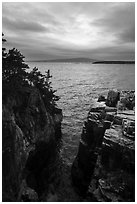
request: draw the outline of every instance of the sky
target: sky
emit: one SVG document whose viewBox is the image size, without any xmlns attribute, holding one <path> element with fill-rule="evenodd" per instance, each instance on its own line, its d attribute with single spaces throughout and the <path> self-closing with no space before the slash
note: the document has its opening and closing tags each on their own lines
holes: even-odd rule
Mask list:
<svg viewBox="0 0 137 204">
<path fill-rule="evenodd" d="M 8 42 L 4 45 L 9 49 L 14 47 L 20 50 L 22 54 L 26 57 L 26 60 L 39 60 L 58 59 L 84 57 L 99 60 L 134 60 L 135 54 L 135 2 L 115 2 L 117 3 L 109 2 L 60 2 L 41 2 L 43 3 L 35 2 L 2 2 L 2 30 Z"/>
</svg>

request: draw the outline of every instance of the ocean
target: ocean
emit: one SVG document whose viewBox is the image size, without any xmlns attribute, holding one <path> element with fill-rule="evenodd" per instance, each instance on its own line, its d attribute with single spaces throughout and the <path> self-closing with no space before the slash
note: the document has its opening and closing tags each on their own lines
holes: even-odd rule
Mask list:
<svg viewBox="0 0 137 204">
<path fill-rule="evenodd" d="M 30 68 L 37 67 L 43 73 L 49 69 L 52 76 L 51 80 L 53 89 L 58 91 L 56 93 L 60 98 L 58 105 L 63 111 L 62 133 L 63 133 L 62 139 L 63 143 L 61 151 L 62 158 L 67 162 L 67 165 L 71 165 L 77 153 L 79 141 L 82 130 L 83 123 L 87 115 L 89 109 L 92 103 L 92 99 L 96 98 L 101 94 L 106 96 L 109 89 L 128 90 L 135 90 L 135 64 L 101 64 L 79 63 L 56 63 L 34 62 L 28 62 Z"/>
</svg>

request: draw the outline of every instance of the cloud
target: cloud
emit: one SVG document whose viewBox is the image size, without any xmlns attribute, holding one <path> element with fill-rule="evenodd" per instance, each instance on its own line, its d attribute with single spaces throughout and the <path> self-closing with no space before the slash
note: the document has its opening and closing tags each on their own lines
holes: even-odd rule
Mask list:
<svg viewBox="0 0 137 204">
<path fill-rule="evenodd" d="M 134 3 L 111 3 L 103 2 L 105 3 L 81 2 L 44 2 L 40 3 L 30 2 L 25 2 L 11 3 L 5 2 L 2 7 L 3 25 L 3 31 L 7 40 L 8 47 L 17 47 L 29 59 L 47 59 L 73 57 L 87 57 L 96 58 L 96 59 L 105 57 L 105 59 L 111 58 L 115 59 L 120 58 L 133 58 L 135 33 L 135 7 Z"/>
<path fill-rule="evenodd" d="M 40 23 L 32 21 L 20 20 L 14 19 L 10 19 L 6 17 L 3 17 L 3 23 L 8 30 L 14 30 L 16 32 L 20 31 L 23 32 L 21 31 L 26 32 L 41 32 L 46 31 L 47 28 L 41 25 Z"/>
<path fill-rule="evenodd" d="M 108 12 L 106 12 L 102 18 L 96 19 L 93 23 L 93 24 L 102 28 L 102 32 L 109 33 L 110 33 L 115 36 L 118 43 L 121 42 L 125 43 L 134 42 L 135 40 L 135 4 L 133 3 L 119 3 L 112 5 L 112 6 Z"/>
<path fill-rule="evenodd" d="M 120 41 L 125 43 L 125 42 L 129 43 L 127 42 L 132 43 L 133 42 L 134 44 L 135 40 L 135 23 L 134 25 L 133 23 L 129 25 L 127 29 L 126 27 L 122 32 L 117 33 L 119 34 L 117 35 L 120 40 Z"/>
</svg>

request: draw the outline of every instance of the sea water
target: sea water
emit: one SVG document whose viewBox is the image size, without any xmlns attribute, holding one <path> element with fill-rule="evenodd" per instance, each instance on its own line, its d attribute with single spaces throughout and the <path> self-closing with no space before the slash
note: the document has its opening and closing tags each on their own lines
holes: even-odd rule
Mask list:
<svg viewBox="0 0 137 204">
<path fill-rule="evenodd" d="M 51 80 L 53 89 L 58 91 L 56 93 L 60 98 L 58 105 L 63 111 L 63 119 L 62 126 L 63 140 L 62 153 L 61 151 L 62 156 L 69 166 L 71 165 L 77 153 L 79 140 L 82 130 L 83 123 L 87 115 L 89 109 L 92 103 L 92 99 L 97 98 L 101 94 L 107 96 L 108 90 L 112 89 L 125 90 L 135 90 L 135 65 L 131 64 L 101 64 L 79 63 L 56 63 L 34 62 L 28 62 L 29 66 L 32 68 L 36 66 L 43 73 L 49 69 L 52 76 Z"/>
</svg>

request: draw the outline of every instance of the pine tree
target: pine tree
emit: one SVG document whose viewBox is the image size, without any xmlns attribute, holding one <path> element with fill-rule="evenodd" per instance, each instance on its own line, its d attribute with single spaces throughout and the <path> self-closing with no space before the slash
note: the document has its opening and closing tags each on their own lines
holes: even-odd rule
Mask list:
<svg viewBox="0 0 137 204">
<path fill-rule="evenodd" d="M 12 92 L 18 92 L 16 91 L 21 90 L 25 87 L 34 87 L 38 89 L 45 104 L 49 111 L 51 111 L 55 108 L 56 104 L 56 101 L 60 100 L 59 99 L 59 97 L 55 95 L 56 90 L 55 92 L 51 86 L 50 78 L 51 78 L 49 69 L 45 74 L 43 74 L 39 71 L 37 67 L 34 67 L 32 71 L 30 72 L 26 72 L 29 67 L 24 61 L 24 57 L 19 50 L 15 49 L 16 48 L 10 49 L 7 53 L 6 48 L 2 48 L 2 79 L 3 91 L 6 96 L 7 93 L 7 95 Z M 3 44 L 7 41 L 3 38 L 4 34 L 2 34 L 2 40 Z"/>
</svg>

